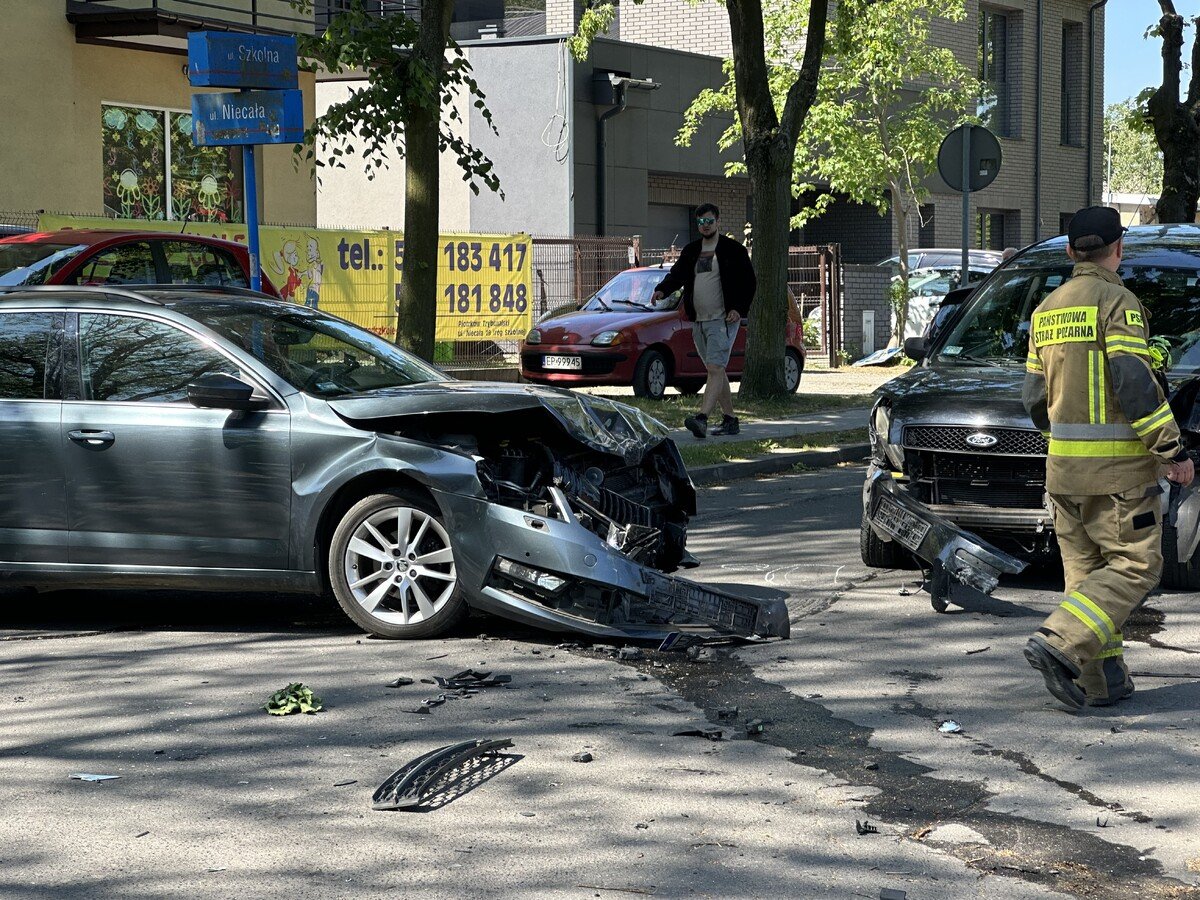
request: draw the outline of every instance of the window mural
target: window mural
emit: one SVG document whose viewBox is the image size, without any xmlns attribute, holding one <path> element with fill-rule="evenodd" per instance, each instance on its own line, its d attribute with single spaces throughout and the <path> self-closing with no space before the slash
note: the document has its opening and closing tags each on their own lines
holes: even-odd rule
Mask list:
<svg viewBox="0 0 1200 900">
<path fill-rule="evenodd" d="M 240 148 L 197 148 L 192 143 L 190 113 L 105 104 L 101 116 L 105 213 L 121 218 L 185 220 L 220 222 L 243 220 L 243 193 Z"/>
</svg>

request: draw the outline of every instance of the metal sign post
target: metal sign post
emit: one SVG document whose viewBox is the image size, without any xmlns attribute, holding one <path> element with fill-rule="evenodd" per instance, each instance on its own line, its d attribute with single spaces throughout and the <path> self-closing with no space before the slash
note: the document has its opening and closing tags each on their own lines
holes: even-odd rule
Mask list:
<svg viewBox="0 0 1200 900">
<path fill-rule="evenodd" d="M 977 125 L 964 124 L 953 130 L 943 140 L 938 151 L 938 165 L 941 176 L 950 188 L 962 192 L 962 229 L 961 286 L 967 286 L 969 279 L 970 213 L 970 192 L 981 190 L 991 184 L 998 174 L 1002 160 L 1002 151 L 996 138 L 988 129 Z"/>
<path fill-rule="evenodd" d="M 257 167 L 253 146 L 261 144 L 297 143 L 304 139 L 303 104 L 297 76 L 297 47 L 295 37 L 204 32 L 188 34 L 189 76 L 191 86 L 240 88 L 236 93 L 193 94 L 192 101 L 193 142 L 198 146 L 242 146 L 246 225 L 252 290 L 262 290 L 258 211 Z"/>
</svg>

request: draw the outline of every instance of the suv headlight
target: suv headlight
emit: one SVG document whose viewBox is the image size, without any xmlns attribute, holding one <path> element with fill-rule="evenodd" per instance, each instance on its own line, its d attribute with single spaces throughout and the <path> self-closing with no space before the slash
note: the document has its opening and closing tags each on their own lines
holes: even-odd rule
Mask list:
<svg viewBox="0 0 1200 900">
<path fill-rule="evenodd" d="M 890 403 L 881 398 L 875 405 L 870 415 L 868 431 L 872 450 L 872 459 L 879 465 L 889 465 L 897 471 L 903 471 L 904 459 L 902 448 L 889 442 L 889 437 L 892 421 L 892 412 Z"/>
<path fill-rule="evenodd" d="M 618 331 L 604 331 L 597 335 L 592 339 L 591 344 L 597 346 L 609 346 L 619 343 L 622 339 L 622 334 Z"/>
<path fill-rule="evenodd" d="M 540 344 L 543 340 L 539 329 L 531 329 L 526 336 L 525 341 L 528 344 Z"/>
</svg>

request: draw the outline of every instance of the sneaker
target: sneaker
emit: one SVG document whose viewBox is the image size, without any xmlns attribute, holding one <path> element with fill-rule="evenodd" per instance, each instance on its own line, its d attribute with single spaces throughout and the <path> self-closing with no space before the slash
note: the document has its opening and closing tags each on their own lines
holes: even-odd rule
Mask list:
<svg viewBox="0 0 1200 900">
<path fill-rule="evenodd" d="M 706 415 L 702 414 L 699 414 L 685 418 L 684 425 L 697 439 L 702 439 L 706 438 L 708 429 L 708 420 Z"/>
<path fill-rule="evenodd" d="M 1024 655 L 1029 664 L 1043 676 L 1047 690 L 1058 700 L 1073 710 L 1077 710 L 1084 706 L 1087 694 L 1074 683 L 1078 675 L 1059 653 L 1053 648 L 1039 635 L 1035 635 L 1028 640 L 1024 651 Z"/>
<path fill-rule="evenodd" d="M 735 435 L 740 433 L 740 427 L 738 418 L 733 416 L 724 416 L 721 424 L 713 428 L 711 433 L 715 436 L 720 435 Z"/>
</svg>

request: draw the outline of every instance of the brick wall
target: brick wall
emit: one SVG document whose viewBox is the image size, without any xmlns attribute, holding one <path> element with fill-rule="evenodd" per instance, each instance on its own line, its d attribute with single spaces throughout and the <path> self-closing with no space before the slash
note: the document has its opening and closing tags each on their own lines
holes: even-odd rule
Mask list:
<svg viewBox="0 0 1200 900">
<path fill-rule="evenodd" d="M 861 358 L 865 344 L 863 330 L 863 310 L 874 310 L 874 350 L 887 348 L 891 335 L 891 313 L 888 295 L 890 280 L 890 268 L 872 265 L 852 264 L 843 263 L 843 347 L 853 359 Z"/>
<path fill-rule="evenodd" d="M 694 207 L 705 202 L 712 202 L 720 209 L 722 230 L 740 240 L 744 240 L 744 229 L 748 216 L 749 184 L 746 178 L 718 178 L 648 173 L 648 202 L 652 204 L 684 205 Z"/>
<path fill-rule="evenodd" d="M 708 0 L 698 3 L 681 0 L 646 0 L 642 4 L 627 3 L 621 4 L 620 39 L 630 42 L 712 55 L 726 58 L 732 56 L 732 49 L 728 14 L 723 4 Z"/>
</svg>

